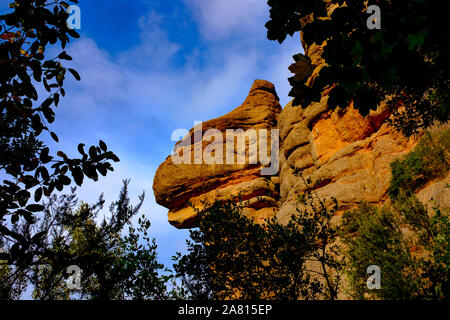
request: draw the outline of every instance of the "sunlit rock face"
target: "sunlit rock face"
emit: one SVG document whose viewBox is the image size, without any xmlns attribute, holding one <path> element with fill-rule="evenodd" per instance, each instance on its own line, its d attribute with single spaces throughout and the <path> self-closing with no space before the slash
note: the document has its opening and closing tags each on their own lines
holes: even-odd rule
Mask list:
<svg viewBox="0 0 450 320">
<path fill-rule="evenodd" d="M 275 215 L 277 206 L 278 192 L 277 180 L 261 173 L 261 168 L 266 165 L 260 162 L 258 158 L 262 145 L 266 143 L 267 155 L 271 153 L 271 129 L 276 128 L 281 107 L 273 84 L 263 80 L 256 80 L 243 104 L 224 116 L 202 123 L 200 129 L 196 127 L 190 130 L 190 134 L 176 144 L 173 154 L 190 155 L 183 159 L 188 159 L 190 163 L 178 163 L 172 154 L 161 164 L 156 173 L 153 186 L 156 201 L 169 209 L 169 222 L 178 228 L 190 228 L 195 226 L 198 220 L 196 209 L 201 209 L 205 204 L 220 200 L 244 201 L 246 215 L 254 218 L 258 221 Z M 237 138 L 231 137 L 226 134 L 227 129 L 231 130 L 242 129 L 242 132 L 235 131 Z M 230 142 L 235 139 L 231 149 L 226 150 L 226 142 Z M 245 141 L 245 146 L 241 149 L 238 140 Z M 245 161 L 239 161 L 238 154 L 242 155 Z M 263 140 L 264 136 L 261 132 L 267 132 L 267 139 Z M 252 128 L 257 135 L 250 135 Z M 235 161 L 227 162 L 227 156 Z M 249 159 L 257 159 L 256 163 Z M 222 139 L 217 139 L 218 133 Z M 207 159 L 208 154 L 212 159 Z"/>
<path fill-rule="evenodd" d="M 281 223 L 287 223 L 298 205 L 298 198 L 306 189 L 305 181 L 311 181 L 310 187 L 323 199 L 335 198 L 339 204 L 339 214 L 364 202 L 380 205 L 389 200 L 388 193 L 391 177 L 391 162 L 408 153 L 417 143 L 417 139 L 405 137 L 388 125 L 387 120 L 391 115 L 384 103 L 364 118 L 350 105 L 343 110 L 330 110 L 327 105 L 329 89 L 324 91 L 320 100 L 307 106 L 294 106 L 291 101 L 281 111 L 274 85 L 266 81 L 256 80 L 243 104 L 226 115 L 203 123 L 200 132 L 204 134 L 203 139 L 196 139 L 192 128 L 190 134 L 176 144 L 175 153 L 183 149 L 183 154 L 194 154 L 190 157 L 194 164 L 175 164 L 171 155 L 158 169 L 154 181 L 154 191 L 157 202 L 169 209 L 169 222 L 179 228 L 195 227 L 198 219 L 195 207 L 201 209 L 205 203 L 221 200 L 246 201 L 244 213 L 261 223 L 266 218 L 275 216 Z M 195 154 L 194 150 L 208 150 L 217 143 L 208 129 L 217 129 L 223 137 L 222 142 L 229 140 L 224 133 L 228 129 L 277 129 L 279 137 L 279 169 L 271 176 L 261 174 L 262 163 L 220 164 L 194 163 L 203 160 L 204 155 Z M 302 42 L 307 58 L 300 59 L 289 68 L 299 77 L 307 78 L 307 85 L 313 84 L 325 62 L 322 57 L 324 44 L 315 44 L 308 46 Z M 417 192 L 419 199 L 426 204 L 432 196 L 440 205 L 449 206 L 449 191 L 446 187 L 449 177 L 441 181 L 433 181 Z M 245 146 L 245 155 L 251 158 L 255 156 L 254 146 L 261 146 L 261 135 L 249 139 Z M 330 14 L 337 7 L 331 4 L 328 9 Z M 230 153 L 240 153 L 235 148 Z M 311 63 L 305 64 L 308 59 Z"/>
<path fill-rule="evenodd" d="M 389 115 L 383 107 L 372 113 L 367 117 L 363 117 L 351 106 L 342 112 L 338 110 L 329 111 L 326 104 L 328 97 L 324 95 L 321 101 L 313 104 L 304 109 L 300 106 L 287 105 L 280 115 L 279 121 L 280 135 L 282 140 L 280 154 L 280 205 L 277 217 L 280 222 L 285 223 L 289 220 L 290 215 L 295 212 L 298 196 L 306 190 L 305 180 L 311 180 L 310 186 L 323 199 L 333 197 L 337 199 L 341 211 L 355 207 L 359 203 L 363 201 L 370 203 L 380 204 L 387 200 L 391 174 L 390 164 L 395 159 L 409 152 L 416 143 L 414 138 L 406 138 L 388 126 L 385 120 Z M 303 178 L 298 175 L 299 171 Z"/>
<path fill-rule="evenodd" d="M 324 93 L 320 101 L 313 103 L 305 108 L 288 103 L 281 111 L 274 85 L 266 81 L 256 80 L 243 104 L 224 116 L 201 123 L 201 139 L 195 138 L 194 127 L 189 134 L 175 145 L 174 153 L 190 153 L 190 163 L 175 164 L 171 155 L 160 166 L 155 175 L 153 188 L 157 202 L 169 209 L 169 222 L 178 228 L 196 227 L 198 220 L 197 210 L 216 200 L 232 200 L 244 204 L 244 214 L 261 223 L 267 218 L 276 217 L 282 224 L 287 222 L 298 206 L 298 196 L 306 190 L 305 180 L 313 181 L 310 186 L 321 199 L 336 198 L 339 204 L 339 213 L 353 208 L 363 201 L 379 205 L 388 201 L 388 190 L 390 183 L 392 161 L 410 152 L 417 142 L 415 138 L 406 138 L 388 125 L 389 111 L 382 105 L 364 118 L 351 105 L 344 110 L 329 110 L 327 104 L 328 94 Z M 226 135 L 226 129 L 243 129 L 242 136 L 251 129 L 266 130 L 270 134 L 273 129 L 278 129 L 280 142 L 278 171 L 273 176 L 261 175 L 261 169 L 264 165 L 260 163 L 250 163 L 249 159 L 253 157 L 261 145 L 265 143 L 270 154 L 271 142 L 262 141 L 259 134 L 246 140 L 244 151 L 246 163 L 226 164 L 227 151 L 224 145 L 222 152 L 223 163 L 205 163 L 205 152 L 216 144 L 221 146 L 230 139 Z M 444 206 L 448 201 L 448 192 L 445 188 L 446 181 L 435 181 L 418 192 L 419 199 L 426 203 L 432 197 Z M 221 143 L 211 136 L 211 129 L 216 129 L 222 138 Z M 232 150 L 233 159 L 238 154 L 237 143 Z M 195 147 L 202 151 L 200 155 L 195 153 Z"/>
<path fill-rule="evenodd" d="M 391 116 L 384 103 L 364 118 L 351 104 L 344 110 L 330 110 L 327 105 L 329 89 L 322 93 L 321 101 L 305 106 L 294 106 L 291 102 L 286 105 L 279 117 L 278 126 L 281 141 L 280 160 L 280 195 L 277 219 L 283 223 L 287 223 L 298 205 L 298 197 L 307 187 L 304 181 L 311 181 L 310 185 L 320 198 L 325 199 L 333 197 L 338 201 L 340 212 L 354 207 L 363 201 L 375 204 L 384 203 L 388 198 L 388 189 L 391 177 L 390 163 L 397 158 L 408 153 L 418 141 L 403 136 L 388 125 L 386 120 Z M 302 40 L 305 54 L 311 61 L 311 70 L 304 71 L 308 74 L 307 84 L 311 85 L 325 64 L 322 57 L 323 45 L 314 44 L 308 47 Z M 301 60 L 289 68 L 293 71 L 303 65 Z M 328 9 L 330 14 L 337 7 L 331 5 Z"/>
<path fill-rule="evenodd" d="M 256 80 L 243 104 L 224 116 L 202 123 L 200 127 L 192 128 L 187 136 L 176 144 L 174 154 L 187 155 L 188 163 L 177 163 L 171 155 L 160 166 L 155 175 L 153 188 L 157 202 L 169 209 L 169 222 L 178 228 L 190 228 L 196 226 L 198 221 L 197 210 L 216 200 L 242 201 L 245 207 L 244 213 L 258 222 L 263 222 L 265 218 L 275 217 L 284 224 L 296 210 L 298 195 L 305 191 L 306 186 L 304 180 L 311 180 L 318 195 L 323 198 L 335 197 L 338 201 L 341 211 L 352 208 L 362 201 L 379 204 L 387 200 L 387 193 L 391 176 L 390 163 L 411 150 L 417 141 L 406 138 L 388 126 L 386 122 L 389 114 L 384 106 L 380 106 L 377 111 L 372 111 L 367 117 L 363 117 L 351 106 L 344 110 L 329 110 L 327 104 L 328 94 L 324 93 L 321 100 L 306 107 L 294 106 L 289 102 L 282 111 L 273 84 L 262 80 Z M 244 150 L 246 162 L 227 164 L 226 159 L 230 150 L 226 150 L 224 143 L 231 140 L 226 134 L 227 129 L 243 129 L 241 136 L 253 128 L 258 134 L 260 129 L 267 131 L 270 138 L 271 129 L 278 129 L 280 142 L 279 157 L 279 169 L 273 176 L 261 175 L 262 164 L 249 161 L 264 143 L 259 134 L 246 140 Z M 205 163 L 205 151 L 214 156 L 221 153 L 222 163 Z M 237 160 L 238 144 L 233 144 L 232 157 Z M 266 145 L 271 150 L 270 140 Z M 303 178 L 298 176 L 298 172 L 302 172 Z M 312 55 L 321 51 L 313 50 Z M 312 72 L 312 78 L 317 72 Z"/>
</svg>

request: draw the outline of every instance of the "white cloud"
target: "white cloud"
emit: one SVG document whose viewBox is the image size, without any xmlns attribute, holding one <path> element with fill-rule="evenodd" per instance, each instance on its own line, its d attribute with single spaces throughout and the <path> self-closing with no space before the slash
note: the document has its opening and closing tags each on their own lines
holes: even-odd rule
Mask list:
<svg viewBox="0 0 450 320">
<path fill-rule="evenodd" d="M 143 70 L 150 70 L 161 69 L 167 66 L 176 53 L 181 49 L 181 46 L 169 40 L 167 33 L 161 27 L 164 17 L 151 9 L 146 15 L 141 17 L 139 21 L 139 25 L 141 30 L 140 37 L 141 42 L 139 45 L 121 53 L 118 59 L 120 64 L 124 66 L 126 65 Z"/>
<path fill-rule="evenodd" d="M 265 1 L 261 0 L 207 0 L 184 0 L 185 3 L 192 12 L 194 16 L 198 21 L 200 30 L 202 34 L 206 39 L 213 40 L 218 40 L 238 33 L 242 36 L 244 34 L 251 34 L 260 27 L 268 16 L 269 9 Z"/>
</svg>

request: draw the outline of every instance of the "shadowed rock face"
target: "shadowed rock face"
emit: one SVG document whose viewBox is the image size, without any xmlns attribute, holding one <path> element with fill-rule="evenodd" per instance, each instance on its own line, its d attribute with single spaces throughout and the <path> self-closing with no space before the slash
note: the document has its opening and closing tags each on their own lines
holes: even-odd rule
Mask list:
<svg viewBox="0 0 450 320">
<path fill-rule="evenodd" d="M 278 187 L 269 177 L 261 176 L 261 165 L 249 163 L 250 161 L 240 164 L 225 164 L 225 158 L 222 164 L 195 163 L 198 158 L 193 151 L 196 147 L 201 147 L 202 152 L 210 145 L 216 143 L 215 139 L 207 139 L 208 135 L 206 134 L 209 129 L 216 129 L 222 133 L 223 141 L 227 139 L 225 133 L 226 129 L 268 129 L 270 138 L 270 129 L 276 127 L 281 107 L 273 84 L 262 80 L 256 80 L 243 104 L 224 116 L 202 123 L 201 131 L 203 139 L 195 139 L 194 129 L 191 129 L 190 134 L 176 144 L 174 152 L 192 152 L 191 163 L 175 164 L 171 155 L 161 164 L 156 173 L 153 186 L 155 196 L 157 203 L 169 208 L 169 222 L 178 228 L 187 228 L 194 227 L 197 222 L 197 214 L 194 207 L 200 209 L 204 206 L 204 202 L 210 203 L 217 199 L 226 200 L 247 201 L 245 211 L 248 216 L 254 217 L 258 220 L 274 216 L 277 209 Z M 253 146 L 260 144 L 259 135 L 254 139 L 246 142 L 245 150 L 247 157 L 252 154 Z M 267 147 L 270 151 L 270 140 Z M 224 157 L 227 152 L 224 148 Z"/>
</svg>

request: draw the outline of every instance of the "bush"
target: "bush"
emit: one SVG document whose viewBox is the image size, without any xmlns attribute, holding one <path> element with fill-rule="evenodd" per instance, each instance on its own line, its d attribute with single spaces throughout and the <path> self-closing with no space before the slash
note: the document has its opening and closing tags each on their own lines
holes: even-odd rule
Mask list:
<svg viewBox="0 0 450 320">
<path fill-rule="evenodd" d="M 344 213 L 343 222 L 344 230 L 346 234 L 345 241 L 348 245 L 347 252 L 348 263 L 347 270 L 353 297 L 359 299 L 375 297 L 383 299 L 410 299 L 416 290 L 416 282 L 413 270 L 414 263 L 410 256 L 407 245 L 402 236 L 400 228 L 392 211 L 388 207 L 378 208 L 363 203 L 356 210 Z M 371 265 L 376 265 L 380 267 L 382 288 L 373 292 L 367 289 L 366 282 L 368 275 L 365 270 Z"/>
<path fill-rule="evenodd" d="M 389 194 L 392 199 L 396 199 L 401 188 L 407 195 L 412 193 L 430 181 L 436 178 L 442 177 L 447 173 L 450 168 L 447 160 L 450 147 L 450 130 L 446 130 L 432 134 L 426 132 L 412 152 L 402 159 L 397 159 L 391 164 L 392 174 L 391 184 L 389 190 Z"/>
<path fill-rule="evenodd" d="M 232 202 L 217 202 L 198 212 L 201 217 L 199 228 L 190 232 L 192 241 L 188 241 L 188 254 L 184 256 L 178 255 L 175 269 L 194 299 L 274 299 L 278 300 L 315 299 L 319 298 L 336 299 L 339 289 L 342 264 L 337 257 L 337 248 L 335 244 L 337 229 L 331 226 L 330 220 L 335 211 L 326 209 L 322 202 L 314 203 L 315 196 L 308 192 L 302 198 L 309 210 L 298 210 L 287 225 L 281 225 L 273 219 L 260 226 L 242 214 L 242 208 Z M 317 263 L 320 267 L 311 271 L 310 263 Z"/>
<path fill-rule="evenodd" d="M 450 260 L 450 222 L 447 213 L 443 213 L 438 207 L 434 208 L 435 213 L 431 218 L 427 215 L 423 205 L 419 202 L 415 196 L 406 196 L 399 197 L 392 208 L 385 207 L 379 208 L 367 204 L 363 204 L 353 211 L 345 213 L 343 217 L 343 229 L 344 239 L 347 245 L 346 254 L 348 261 L 346 272 L 348 276 L 353 297 L 359 299 L 373 298 L 384 299 L 448 299 L 450 292 L 449 270 Z M 381 270 L 381 290 L 369 290 L 366 286 L 366 268 L 371 265 L 378 265 Z"/>
</svg>

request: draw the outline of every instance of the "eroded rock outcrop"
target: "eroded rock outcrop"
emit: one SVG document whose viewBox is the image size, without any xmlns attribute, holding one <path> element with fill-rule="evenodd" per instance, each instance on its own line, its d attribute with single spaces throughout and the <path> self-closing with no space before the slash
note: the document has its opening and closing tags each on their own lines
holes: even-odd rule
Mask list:
<svg viewBox="0 0 450 320">
<path fill-rule="evenodd" d="M 391 163 L 396 159 L 408 153 L 417 143 L 417 138 L 407 138 L 388 125 L 387 120 L 391 114 L 385 105 L 381 104 L 376 111 L 372 110 L 368 116 L 364 117 L 350 105 L 344 110 L 329 110 L 327 103 L 329 90 L 323 92 L 321 100 L 305 107 L 292 105 L 292 100 L 281 112 L 278 124 L 281 142 L 280 161 L 280 198 L 277 219 L 285 224 L 298 206 L 298 197 L 307 187 L 304 181 L 312 181 L 312 187 L 320 198 L 325 199 L 333 197 L 339 202 L 339 213 L 352 208 L 362 202 L 366 202 L 379 205 L 388 201 L 388 190 L 391 178 Z M 293 73 L 308 75 L 307 85 L 312 85 L 320 71 L 327 64 L 322 57 L 324 44 L 313 44 L 309 46 L 303 41 L 301 42 L 310 61 L 310 69 L 303 67 L 304 61 L 300 58 L 290 68 Z M 429 195 L 433 195 L 438 204 L 446 205 L 446 197 L 449 193 L 444 181 L 439 181 L 418 192 L 419 199 L 425 203 L 429 200 Z M 338 5 L 329 5 L 328 10 L 329 16 Z M 299 171 L 303 177 L 297 176 Z M 307 19 L 301 23 L 307 23 Z"/>
<path fill-rule="evenodd" d="M 306 189 L 305 180 L 313 181 L 313 188 L 321 198 L 337 198 L 341 212 L 353 208 L 361 202 L 381 204 L 388 200 L 392 161 L 410 152 L 417 142 L 415 138 L 406 138 L 387 124 L 386 120 L 390 115 L 383 105 L 364 118 L 351 106 L 344 110 L 329 110 L 327 106 L 328 95 L 324 94 L 320 102 L 314 103 L 305 108 L 288 103 L 282 111 L 274 86 L 266 81 L 256 80 L 243 104 L 224 116 L 202 123 L 202 140 L 196 140 L 192 128 L 190 134 L 176 144 L 175 153 L 182 148 L 193 153 L 190 164 L 175 164 L 171 155 L 159 167 L 154 179 L 154 191 L 157 202 L 169 209 L 169 222 L 178 228 L 195 227 L 198 218 L 196 210 L 217 200 L 243 201 L 245 214 L 259 222 L 274 215 L 282 223 L 287 222 L 298 206 L 297 197 Z M 203 151 L 217 141 L 208 138 L 208 129 L 216 129 L 223 134 L 223 141 L 227 140 L 225 133 L 227 129 L 279 129 L 280 145 L 279 173 L 273 176 L 260 175 L 262 164 L 208 164 L 199 159 L 203 163 L 196 164 L 193 150 L 198 147 Z M 418 191 L 418 198 L 425 203 L 432 197 L 440 204 L 448 206 L 447 178 L 441 181 L 435 181 Z M 254 145 L 261 146 L 258 138 L 246 142 L 245 153 L 248 158 Z M 302 172 L 303 179 L 295 173 Z"/>
<path fill-rule="evenodd" d="M 203 202 L 210 203 L 217 199 L 248 200 L 245 213 L 259 222 L 275 215 L 280 222 L 286 223 L 296 211 L 298 195 L 306 190 L 305 179 L 314 182 L 313 188 L 322 199 L 333 197 L 337 199 L 341 212 L 350 209 L 362 202 L 382 204 L 388 200 L 388 190 L 391 178 L 391 162 L 408 153 L 417 143 L 417 139 L 405 137 L 387 124 L 390 112 L 383 104 L 364 118 L 351 105 L 344 109 L 329 110 L 327 105 L 328 91 L 323 92 L 321 100 L 308 106 L 294 106 L 290 101 L 281 112 L 274 86 L 267 81 L 257 80 L 253 85 L 247 98 L 242 105 L 224 116 L 203 123 L 202 133 L 213 127 L 223 133 L 228 129 L 268 129 L 275 128 L 279 129 L 280 147 L 279 172 L 271 177 L 261 175 L 259 164 L 175 164 L 170 156 L 159 168 L 154 179 L 154 191 L 157 202 L 169 209 L 169 221 L 178 228 L 187 228 L 195 226 L 198 214 L 192 207 L 203 208 Z M 303 43 L 308 62 L 300 58 L 290 68 L 298 76 L 306 78 L 308 86 L 312 84 L 325 63 L 322 57 L 323 45 L 314 44 L 310 46 Z M 449 197 L 448 177 L 441 181 L 434 181 L 416 194 L 424 203 L 431 197 L 447 207 Z M 209 143 L 192 139 L 192 134 L 176 144 L 175 151 L 184 148 L 191 152 L 198 145 L 203 151 Z M 246 153 L 250 154 L 250 145 L 257 143 L 259 138 L 247 144 Z M 334 10 L 337 6 L 329 6 L 329 13 Z M 304 178 L 298 176 L 299 171 Z"/>
<path fill-rule="evenodd" d="M 277 217 L 280 222 L 287 222 L 291 214 L 295 212 L 298 197 L 306 188 L 305 180 L 310 180 L 314 189 L 319 197 L 323 199 L 333 197 L 338 200 L 340 211 L 352 208 L 362 201 L 376 204 L 380 204 L 387 200 L 387 193 L 391 177 L 391 170 L 390 165 L 393 160 L 409 152 L 416 142 L 413 138 L 407 138 L 392 129 L 384 121 L 389 115 L 383 107 L 364 118 L 351 106 L 342 112 L 338 110 L 329 111 L 326 104 L 328 98 L 325 94 L 320 102 L 311 105 L 304 109 L 299 106 L 286 105 L 281 114 L 278 125 L 282 141 L 280 155 L 280 208 Z M 299 177 L 295 172 L 302 172 L 303 178 Z"/>
<path fill-rule="evenodd" d="M 190 163 L 175 163 L 173 156 L 169 156 L 160 166 L 155 175 L 153 188 L 157 203 L 169 208 L 169 222 L 178 228 L 189 228 L 195 226 L 198 217 L 195 209 L 201 209 L 205 203 L 210 203 L 216 200 L 231 200 L 246 202 L 245 214 L 259 220 L 274 216 L 277 210 L 278 188 L 277 179 L 261 175 L 261 164 L 249 162 L 237 164 L 216 163 L 208 164 L 194 152 L 196 147 L 203 151 L 212 144 L 217 143 L 216 139 L 208 139 L 208 129 L 217 129 L 223 134 L 223 143 L 227 138 L 225 133 L 227 129 L 263 129 L 267 129 L 270 139 L 270 129 L 276 128 L 281 107 L 273 84 L 262 80 L 256 80 L 243 104 L 224 116 L 202 123 L 200 131 L 204 139 L 195 139 L 194 127 L 185 138 L 177 143 L 174 152 L 188 152 L 192 154 Z M 262 144 L 259 134 L 256 139 L 247 140 L 245 148 L 246 160 L 252 154 L 253 146 Z M 224 148 L 223 152 L 224 158 L 227 152 Z M 270 152 L 270 140 L 267 148 Z"/>
<path fill-rule="evenodd" d="M 385 120 L 389 117 L 389 113 L 382 107 L 364 118 L 351 106 L 344 111 L 330 111 L 327 106 L 328 95 L 324 94 L 320 102 L 314 103 L 306 108 L 289 103 L 282 111 L 273 84 L 257 79 L 251 89 L 249 95 L 242 105 L 224 116 L 202 123 L 203 140 L 195 140 L 192 128 L 190 134 L 176 144 L 175 153 L 181 148 L 192 152 L 197 145 L 203 150 L 209 145 L 214 144 L 214 140 L 208 142 L 207 131 L 212 128 L 219 130 L 226 141 L 225 130 L 230 129 L 267 129 L 278 128 L 281 142 L 279 173 L 274 177 L 261 176 L 261 164 L 218 164 L 196 163 L 193 155 L 189 164 L 175 164 L 171 156 L 158 168 L 154 181 L 154 191 L 157 202 L 169 209 L 169 221 L 178 228 L 189 228 L 195 226 L 198 218 L 195 208 L 200 209 L 206 204 L 219 200 L 245 201 L 246 206 L 245 213 L 260 222 L 269 217 L 276 215 L 280 222 L 286 222 L 297 206 L 297 196 L 305 190 L 306 186 L 303 179 L 297 176 L 295 172 L 302 172 L 304 178 L 316 183 L 314 188 L 321 198 L 336 197 L 342 210 L 350 209 L 362 201 L 379 204 L 387 200 L 387 193 L 391 176 L 390 163 L 395 159 L 409 152 L 416 142 L 413 138 L 406 138 L 388 126 Z M 248 157 L 252 145 L 261 143 L 255 140 L 247 142 L 245 151 Z"/>
</svg>

